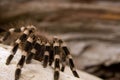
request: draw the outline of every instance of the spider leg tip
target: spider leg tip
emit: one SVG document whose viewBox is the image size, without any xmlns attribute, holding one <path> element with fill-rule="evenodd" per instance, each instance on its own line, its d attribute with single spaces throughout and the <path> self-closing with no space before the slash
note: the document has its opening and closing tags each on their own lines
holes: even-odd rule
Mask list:
<svg viewBox="0 0 120 80">
<path fill-rule="evenodd" d="M 9 55 L 9 56 L 6 61 L 6 65 L 9 65 L 12 59 L 13 59 L 13 55 Z"/>
<path fill-rule="evenodd" d="M 54 80 L 59 80 L 59 71 L 55 71 L 54 74 Z"/>
<path fill-rule="evenodd" d="M 11 63 L 6 62 L 6 65 L 9 65 Z"/>
<path fill-rule="evenodd" d="M 43 68 L 46 68 L 48 66 L 45 64 L 43 64 Z"/>
<path fill-rule="evenodd" d="M 20 75 L 21 73 L 21 69 L 17 68 L 19 69 L 16 69 L 15 74 L 15 80 L 19 80 Z"/>
</svg>

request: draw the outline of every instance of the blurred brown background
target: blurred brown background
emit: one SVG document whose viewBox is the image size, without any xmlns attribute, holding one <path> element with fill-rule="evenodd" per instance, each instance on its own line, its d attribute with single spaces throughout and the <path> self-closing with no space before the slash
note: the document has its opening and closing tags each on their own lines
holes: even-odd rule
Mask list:
<svg viewBox="0 0 120 80">
<path fill-rule="evenodd" d="M 120 80 L 120 0 L 0 0 L 0 27 L 1 35 L 10 28 L 13 27 L 19 27 L 27 25 L 32 24 L 38 27 L 39 31 L 39 32 L 43 31 L 49 35 L 57 35 L 64 39 L 67 43 L 71 51 L 71 53 L 74 57 L 74 60 L 77 68 L 85 71 L 102 78 L 106 80 Z"/>
</svg>

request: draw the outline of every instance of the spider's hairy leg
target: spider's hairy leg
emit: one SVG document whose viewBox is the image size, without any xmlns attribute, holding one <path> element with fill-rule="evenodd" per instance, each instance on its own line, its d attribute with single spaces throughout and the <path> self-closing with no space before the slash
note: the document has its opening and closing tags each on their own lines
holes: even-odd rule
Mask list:
<svg viewBox="0 0 120 80">
<path fill-rule="evenodd" d="M 15 54 L 19 46 L 19 44 L 15 44 L 11 52 L 12 52 L 8 57 L 6 61 L 6 65 L 9 65 Z"/>
<path fill-rule="evenodd" d="M 25 59 L 29 52 L 33 47 L 33 44 L 35 37 L 34 35 L 30 35 L 27 39 L 27 40 L 23 49 L 23 52 L 21 58 L 18 63 L 17 66 L 17 68 L 15 72 L 15 80 L 19 80 L 20 74 L 21 74 L 21 70 L 25 62 Z"/>
<path fill-rule="evenodd" d="M 58 80 L 59 78 L 60 65 L 60 46 L 58 41 L 55 41 L 53 45 L 54 51 L 54 61 L 55 61 L 54 65 L 55 69 L 54 74 L 54 80 Z"/>
<path fill-rule="evenodd" d="M 42 41 L 39 48 L 36 53 L 34 57 L 35 60 L 42 61 L 43 59 L 44 54 L 45 50 L 45 43 Z"/>
<path fill-rule="evenodd" d="M 41 47 L 41 43 L 39 39 L 37 41 L 36 39 L 34 46 L 31 50 L 26 60 L 26 62 L 28 65 L 31 61 L 34 55 L 38 53 L 39 51 L 40 53 Z"/>
<path fill-rule="evenodd" d="M 22 28 L 10 28 L 0 40 L 0 42 L 2 42 L 8 39 L 9 36 L 14 33 L 17 32 L 19 33 L 24 31 L 26 28 L 24 27 L 20 27 Z"/>
<path fill-rule="evenodd" d="M 15 72 L 15 80 L 19 80 L 20 74 L 21 74 L 21 70 L 23 66 L 25 61 L 25 57 L 27 56 L 23 55 L 22 55 L 20 60 L 19 61 L 18 66 L 17 64 L 17 68 Z M 26 54 L 26 52 L 22 52 L 25 54 Z"/>
<path fill-rule="evenodd" d="M 54 56 L 53 51 L 54 53 L 53 49 L 53 45 L 52 44 L 49 52 L 50 53 L 49 60 L 49 65 L 51 66 L 54 60 Z"/>
<path fill-rule="evenodd" d="M 64 42 L 61 40 L 60 39 L 61 45 L 62 48 L 69 60 L 70 69 L 71 69 L 74 76 L 79 78 L 79 76 L 75 68 L 75 66 L 71 55 L 68 49 L 66 44 L 64 43 L 66 42 Z"/>
<path fill-rule="evenodd" d="M 45 45 L 45 50 L 43 60 L 43 66 L 44 68 L 48 66 L 47 65 L 49 61 L 50 53 L 50 49 L 51 47 L 49 42 L 48 41 Z"/>
<path fill-rule="evenodd" d="M 26 29 L 22 32 L 24 33 L 16 40 L 14 45 L 11 51 L 11 53 L 8 57 L 6 61 L 6 65 L 10 64 L 11 61 L 16 53 L 17 49 L 18 51 L 19 44 L 21 44 L 21 43 L 26 41 L 27 37 L 32 33 L 33 33 L 31 29 Z"/>
</svg>

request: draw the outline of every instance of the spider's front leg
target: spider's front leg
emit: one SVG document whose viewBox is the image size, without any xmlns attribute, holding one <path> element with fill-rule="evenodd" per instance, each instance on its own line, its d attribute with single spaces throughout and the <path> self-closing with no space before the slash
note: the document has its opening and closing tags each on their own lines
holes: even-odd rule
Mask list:
<svg viewBox="0 0 120 80">
<path fill-rule="evenodd" d="M 68 49 L 66 44 L 64 44 L 66 43 L 61 40 L 58 41 L 61 43 L 61 46 L 64 52 L 68 58 L 69 60 L 70 69 L 71 69 L 74 76 L 79 78 L 79 76 L 75 68 L 75 66 L 71 55 Z"/>
<path fill-rule="evenodd" d="M 33 47 L 35 36 L 33 34 L 32 36 L 30 35 L 27 40 L 23 49 L 22 55 L 20 60 L 19 61 L 17 65 L 17 68 L 15 72 L 15 80 L 19 80 L 20 74 L 21 74 L 21 70 L 25 62 L 26 57 L 30 51 Z"/>
<path fill-rule="evenodd" d="M 19 44 L 24 43 L 29 35 L 34 32 L 35 29 L 31 27 L 32 28 L 28 28 L 24 30 L 22 35 L 16 40 L 14 45 L 11 51 L 11 53 L 8 57 L 6 61 L 6 65 L 10 64 L 11 61 L 16 53 L 17 49 L 18 51 Z"/>
<path fill-rule="evenodd" d="M 0 42 L 2 42 L 8 39 L 8 37 L 12 34 L 16 32 L 18 33 L 22 32 L 27 28 L 23 27 L 20 27 L 22 28 L 10 28 L 0 40 Z"/>
</svg>

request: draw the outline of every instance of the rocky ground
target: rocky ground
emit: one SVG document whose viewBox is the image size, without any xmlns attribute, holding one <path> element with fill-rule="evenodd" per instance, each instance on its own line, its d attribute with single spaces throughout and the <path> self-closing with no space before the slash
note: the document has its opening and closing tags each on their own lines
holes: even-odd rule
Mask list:
<svg viewBox="0 0 120 80">
<path fill-rule="evenodd" d="M 37 79 L 46 80 L 53 80 L 54 70 L 52 65 L 52 67 L 48 66 L 47 68 L 43 68 L 42 63 L 35 60 L 34 61 L 33 59 L 31 64 L 25 64 L 23 68 L 22 67 L 22 71 L 21 75 L 20 80 L 39 80 Z M 21 50 L 18 50 L 16 55 L 15 56 L 13 60 L 12 60 L 10 65 L 6 65 L 5 62 L 6 64 L 6 59 L 10 53 L 10 52 L 12 48 L 11 46 L 7 46 L 2 44 L 0 44 L 0 52 L 1 50 L 0 55 L 1 53 L 0 60 L 0 80 L 14 80 L 14 74 L 16 67 L 16 65 L 21 55 Z M 66 66 L 65 72 L 60 72 L 60 79 L 58 80 L 103 80 L 96 77 L 86 73 L 82 71 L 77 70 L 77 71 L 80 76 L 80 78 L 77 78 L 73 76 L 72 72 L 71 72 L 69 67 Z"/>
</svg>

